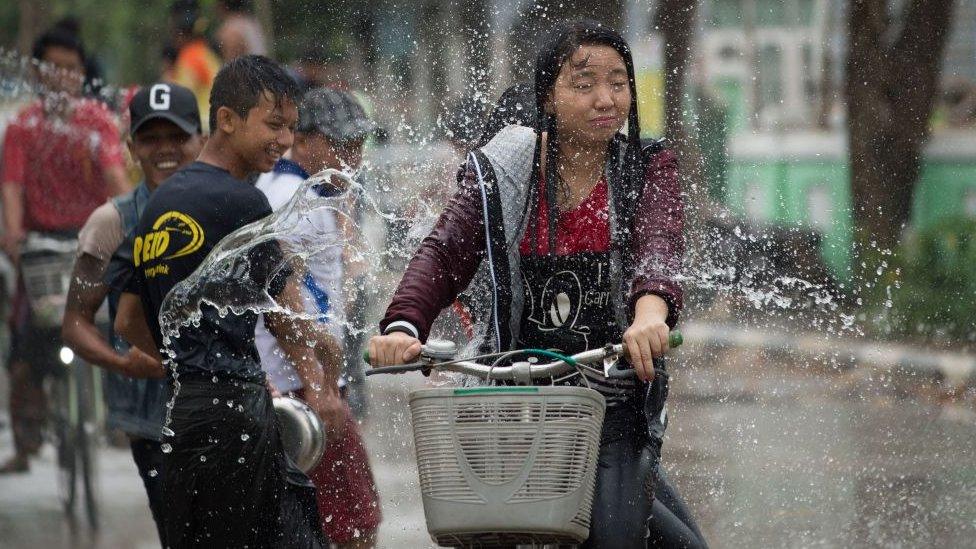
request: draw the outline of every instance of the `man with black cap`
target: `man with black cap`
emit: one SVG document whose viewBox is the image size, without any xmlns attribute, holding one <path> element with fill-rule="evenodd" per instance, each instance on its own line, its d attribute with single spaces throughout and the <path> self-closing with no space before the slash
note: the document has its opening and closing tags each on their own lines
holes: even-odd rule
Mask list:
<svg viewBox="0 0 976 549">
<path fill-rule="evenodd" d="M 201 121 L 195 97 L 189 89 L 174 84 L 156 83 L 137 92 L 129 105 L 131 129 L 127 147 L 142 169 L 145 179 L 132 191 L 109 200 L 92 213 L 79 234 L 79 248 L 74 267 L 62 329 L 62 337 L 66 344 L 87 361 L 108 370 L 106 395 L 109 409 L 108 425 L 129 434 L 133 456 L 147 491 L 151 511 L 158 527 L 162 525 L 162 500 L 161 485 L 163 472 L 160 440 L 166 393 L 165 370 L 159 361 L 112 334 L 107 342 L 95 320 L 96 313 L 105 298 L 109 298 L 110 315 L 113 319 L 119 296 L 102 281 L 111 257 L 127 234 L 133 231 L 152 192 L 173 173 L 195 160 L 202 148 Z M 163 530 L 159 528 L 164 547 Z"/>
</svg>

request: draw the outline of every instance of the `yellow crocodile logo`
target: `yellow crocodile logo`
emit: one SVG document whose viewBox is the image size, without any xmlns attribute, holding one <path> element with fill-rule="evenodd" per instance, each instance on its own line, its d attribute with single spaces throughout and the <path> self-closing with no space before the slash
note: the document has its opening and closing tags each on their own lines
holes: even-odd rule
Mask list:
<svg viewBox="0 0 976 549">
<path fill-rule="evenodd" d="M 198 222 L 188 215 L 175 211 L 169 211 L 160 216 L 152 225 L 153 230 L 144 236 L 136 237 L 134 244 L 134 263 L 137 267 L 141 264 L 154 259 L 168 260 L 188 255 L 200 249 L 205 241 L 204 231 Z M 187 243 L 177 251 L 169 255 L 164 255 L 170 247 L 171 233 L 178 233 L 188 239 Z"/>
</svg>

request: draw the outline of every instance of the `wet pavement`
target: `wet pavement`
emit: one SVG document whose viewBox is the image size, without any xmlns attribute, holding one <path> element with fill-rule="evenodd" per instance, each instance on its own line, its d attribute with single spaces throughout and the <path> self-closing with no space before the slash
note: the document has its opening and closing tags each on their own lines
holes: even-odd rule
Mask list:
<svg viewBox="0 0 976 549">
<path fill-rule="evenodd" d="M 665 468 L 694 511 L 712 547 L 976 547 L 976 414 L 969 405 L 936 403 L 935 399 L 910 396 L 893 381 L 859 370 L 837 371 L 825 367 L 735 350 L 705 353 L 691 348 L 681 350 L 672 367 L 674 385 L 669 407 L 671 421 L 664 450 Z M 0 546 L 14 548 L 65 547 L 136 548 L 155 546 L 155 536 L 138 476 L 126 450 L 105 448 L 100 462 L 105 526 L 95 537 L 83 523 L 72 526 L 60 509 L 51 452 L 48 448 L 29 474 L 0 478 Z M 383 502 L 385 519 L 380 532 L 380 547 L 431 547 L 423 521 L 406 411 L 407 390 L 425 385 L 426 380 L 417 375 L 370 378 L 372 413 L 364 428 Z M 0 430 L 0 457 L 11 451 L 9 427 Z M 1 403 L 6 411 L 6 380 L 0 381 Z"/>
<path fill-rule="evenodd" d="M 869 371 L 830 372 L 819 364 L 792 363 L 734 350 L 718 355 L 686 355 L 687 368 L 675 371 L 678 388 L 672 400 L 672 421 L 663 461 L 687 497 L 713 546 L 744 547 L 768 546 L 787 547 L 967 547 L 976 544 L 976 417 L 970 407 L 905 396 L 893 379 L 877 378 Z"/>
</svg>

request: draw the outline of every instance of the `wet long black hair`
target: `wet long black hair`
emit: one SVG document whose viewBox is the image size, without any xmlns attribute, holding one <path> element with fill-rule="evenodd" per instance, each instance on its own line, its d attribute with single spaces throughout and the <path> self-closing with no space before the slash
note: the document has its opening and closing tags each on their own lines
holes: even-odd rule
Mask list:
<svg viewBox="0 0 976 549">
<path fill-rule="evenodd" d="M 607 25 L 591 20 L 576 20 L 556 26 L 541 47 L 536 60 L 534 87 L 537 117 L 536 124 L 537 134 L 529 193 L 529 229 L 533 235 L 532 254 L 537 252 L 539 227 L 536 213 L 541 198 L 539 192 L 540 183 L 543 133 L 547 133 L 546 148 L 545 196 L 548 209 L 548 252 L 555 253 L 555 221 L 558 217 L 557 193 L 561 191 L 557 170 L 559 154 L 559 139 L 555 112 L 547 112 L 545 105 L 549 100 L 562 67 L 581 46 L 607 46 L 619 53 L 625 64 L 631 97 L 626 137 L 617 136 L 608 144 L 607 159 L 609 176 L 608 181 L 617 205 L 617 229 L 613 239 L 617 246 L 628 240 L 632 209 L 624 206 L 634 204 L 642 187 L 644 170 L 642 162 L 634 64 L 630 47 L 621 35 Z"/>
</svg>

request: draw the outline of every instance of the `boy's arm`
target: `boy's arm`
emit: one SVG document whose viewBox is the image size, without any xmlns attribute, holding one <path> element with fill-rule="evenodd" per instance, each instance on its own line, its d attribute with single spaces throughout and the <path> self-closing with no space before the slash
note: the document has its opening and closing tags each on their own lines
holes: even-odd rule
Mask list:
<svg viewBox="0 0 976 549">
<path fill-rule="evenodd" d="M 139 296 L 124 291 L 121 295 L 114 325 L 114 331 L 131 344 L 158 361 L 162 362 L 163 358 L 156 344 L 146 321 L 143 307 Z"/>
<path fill-rule="evenodd" d="M 286 357 L 292 362 L 303 384 L 305 400 L 326 424 L 327 429 L 333 434 L 341 433 L 347 417 L 347 410 L 338 390 L 338 378 L 341 367 L 341 352 L 333 338 L 314 321 L 300 318 L 304 312 L 299 288 L 295 282 L 295 276 L 291 276 L 276 299 L 279 305 L 294 314 L 282 312 L 264 313 L 265 324 L 271 334 L 275 337 Z"/>
<path fill-rule="evenodd" d="M 75 262 L 62 327 L 62 339 L 82 358 L 91 363 L 130 377 L 141 378 L 162 378 L 166 373 L 161 363 L 135 348 L 131 349 L 127 355 L 122 356 L 108 343 L 94 321 L 96 313 L 108 293 L 108 288 L 101 279 L 106 265 L 97 258 L 86 253 L 82 253 Z"/>
</svg>

